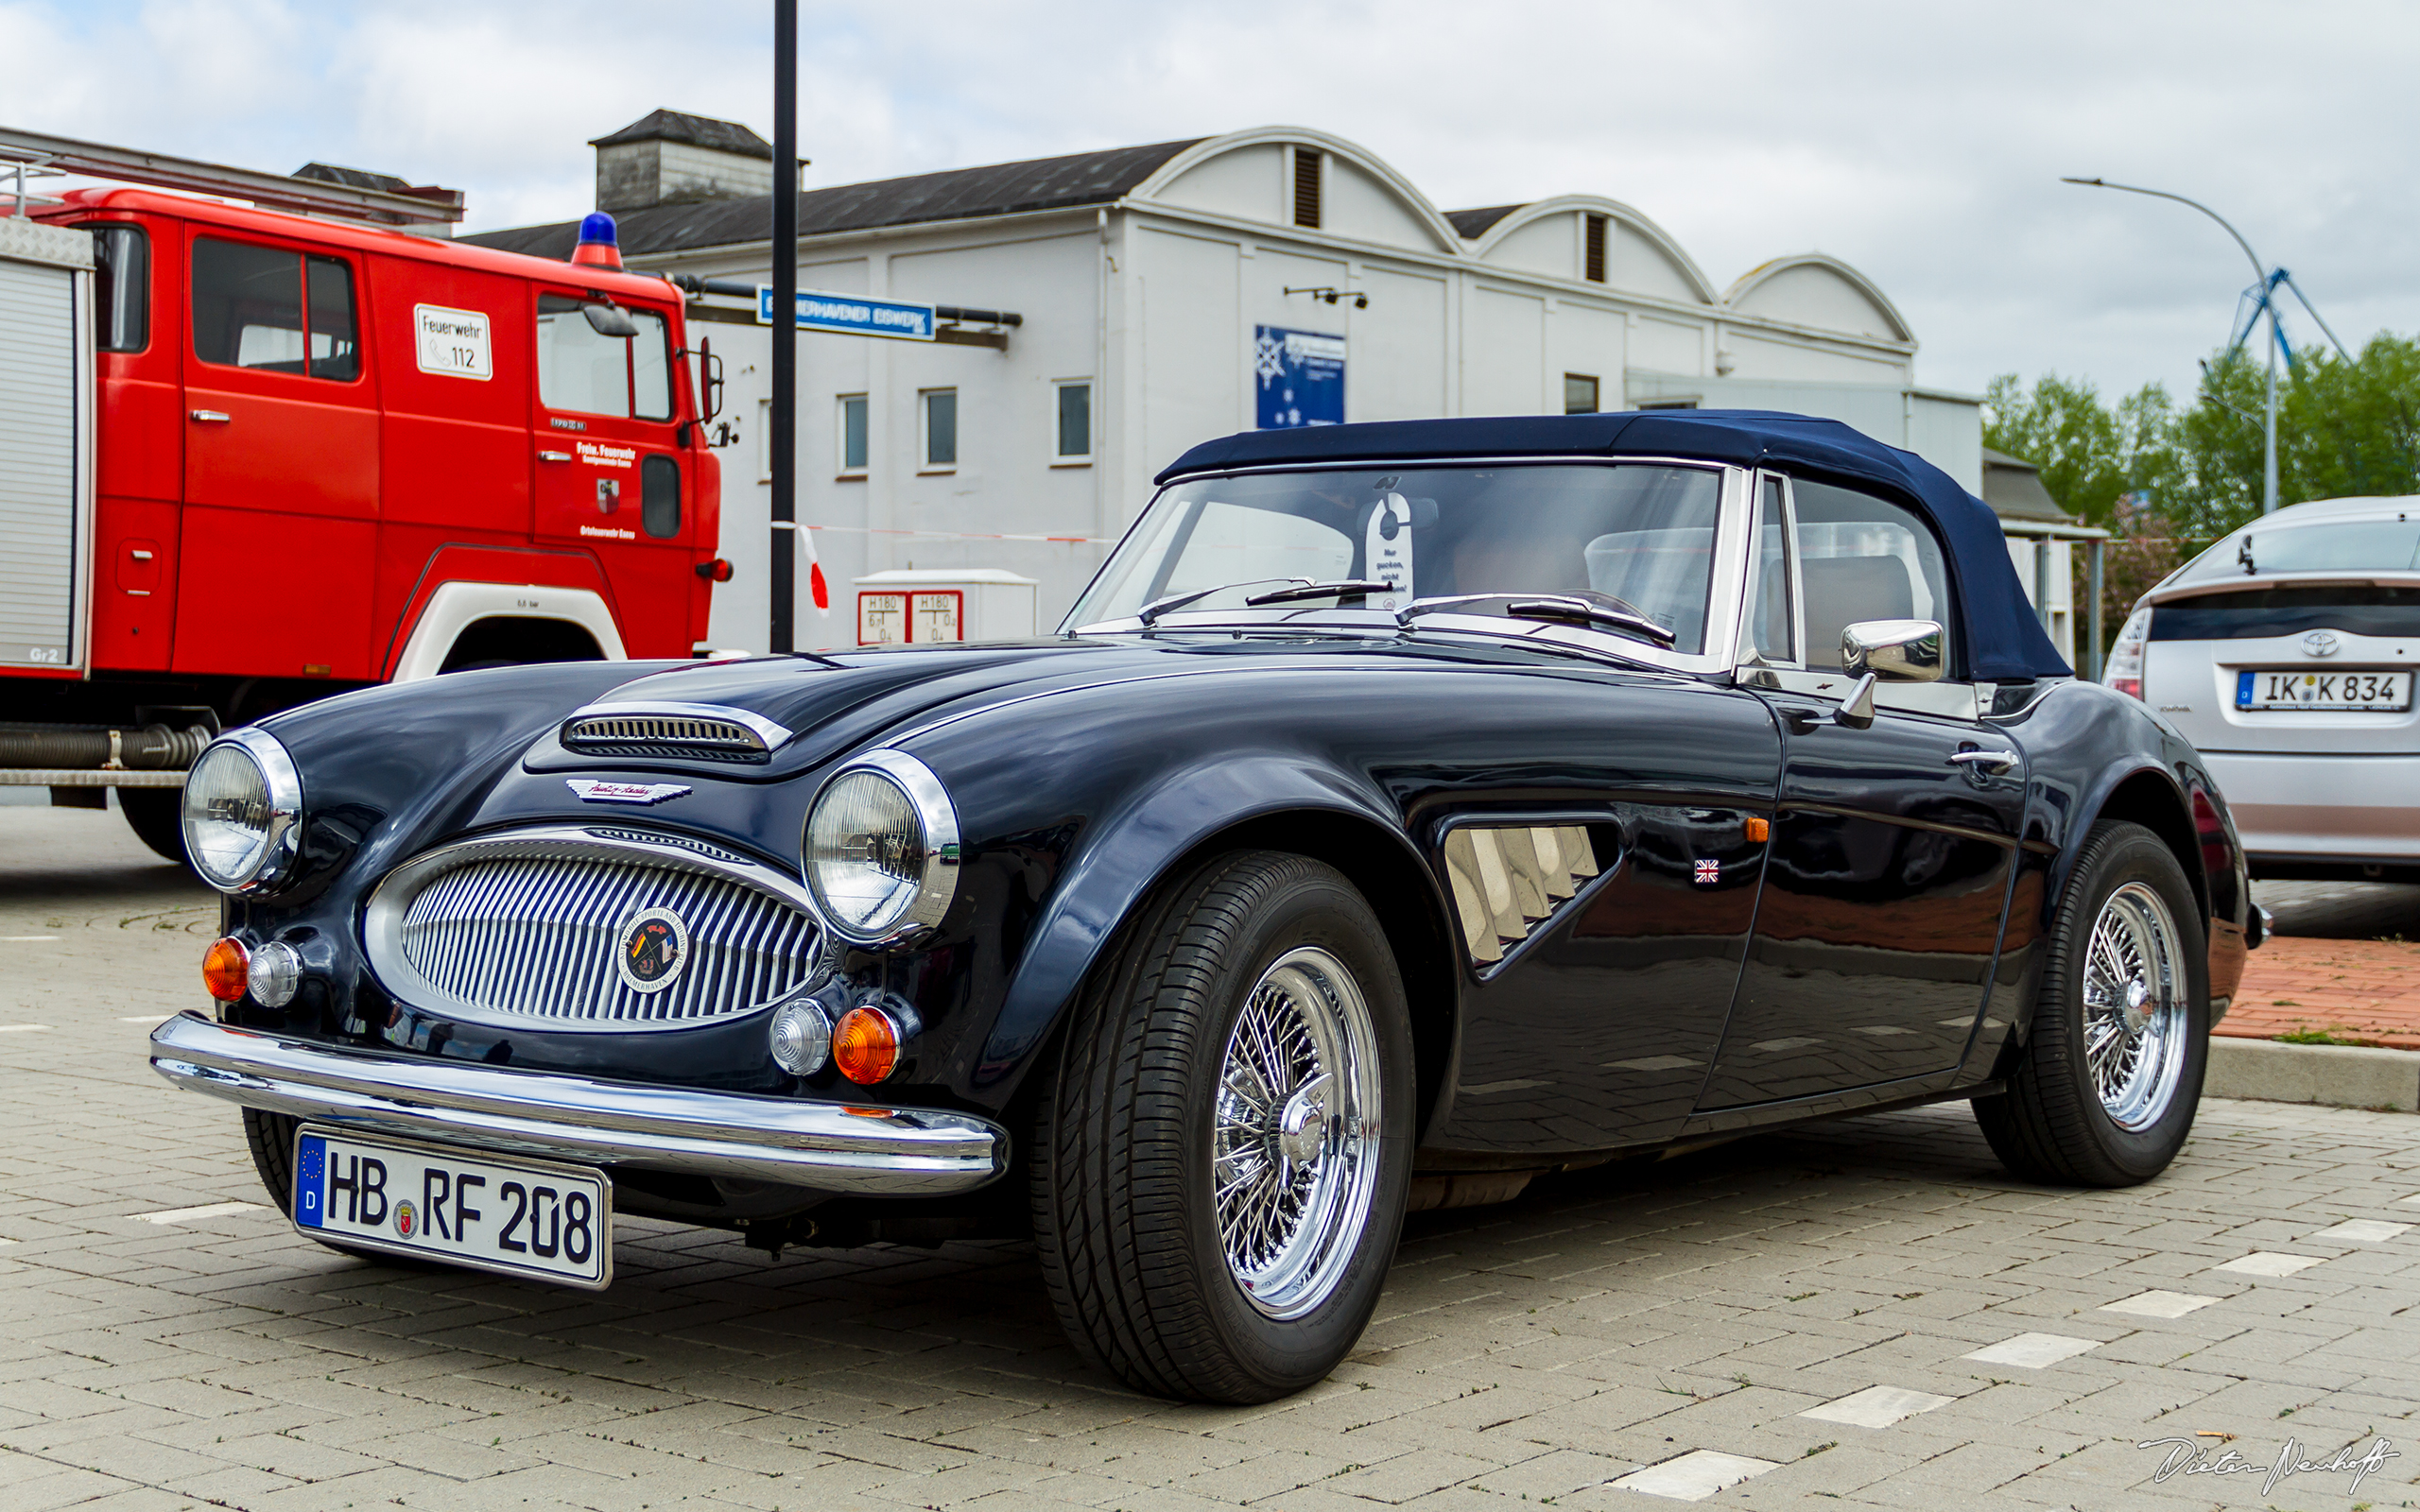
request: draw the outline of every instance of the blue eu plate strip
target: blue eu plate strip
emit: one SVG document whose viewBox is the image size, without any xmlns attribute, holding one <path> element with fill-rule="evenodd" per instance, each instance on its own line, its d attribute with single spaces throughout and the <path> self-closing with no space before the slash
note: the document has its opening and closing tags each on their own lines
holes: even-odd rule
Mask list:
<svg viewBox="0 0 2420 1512">
<path fill-rule="evenodd" d="M 2255 679 L 2255 674 L 2250 671 L 2239 671 L 2236 694 L 2236 702 L 2238 708 L 2248 708 L 2253 700 Z"/>
<path fill-rule="evenodd" d="M 299 1226 L 314 1228 L 322 1227 L 322 1194 L 324 1187 L 325 1142 L 320 1136 L 306 1135 L 300 1138 L 294 1200 L 294 1217 Z"/>
</svg>

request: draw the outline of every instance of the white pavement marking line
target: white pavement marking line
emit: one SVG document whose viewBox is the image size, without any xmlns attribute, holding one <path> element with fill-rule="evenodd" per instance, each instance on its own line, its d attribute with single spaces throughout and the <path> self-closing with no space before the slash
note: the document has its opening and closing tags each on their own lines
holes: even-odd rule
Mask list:
<svg viewBox="0 0 2420 1512">
<path fill-rule="evenodd" d="M 2405 1205 L 2420 1205 L 2420 1193 L 2416 1193 L 2400 1199 L 2399 1203 Z"/>
<path fill-rule="evenodd" d="M 1938 1409 L 1954 1401 L 1955 1398 L 1886 1385 L 1876 1385 L 1798 1414 L 1801 1418 L 1869 1428 L 1886 1428 L 1910 1416 Z"/>
<path fill-rule="evenodd" d="M 2361 1219 L 2344 1221 L 2309 1236 L 2311 1240 L 2370 1244 L 2380 1243 L 2396 1238 L 2414 1228 L 2414 1224 Z"/>
<path fill-rule="evenodd" d="M 1771 1040 L 1755 1042 L 1749 1048 L 1765 1053 L 1773 1054 L 1824 1043 L 1821 1040 L 1802 1037 L 1787 1037 Z"/>
<path fill-rule="evenodd" d="M 23 1032 L 37 1032 L 47 1031 L 51 1026 L 35 1023 L 19 1023 L 15 1024 L 0 1024 L 0 1034 Z"/>
<path fill-rule="evenodd" d="M 121 1017 L 115 1021 L 124 1023 L 139 1023 L 155 1024 L 176 1016 L 173 1012 L 144 1015 Z"/>
<path fill-rule="evenodd" d="M 62 937 L 55 935 L 46 935 L 43 936 L 0 936 L 0 943 L 19 943 L 56 942 Z"/>
<path fill-rule="evenodd" d="M 1649 1072 L 1687 1069 L 1702 1064 L 1699 1060 L 1675 1056 L 1666 1055 L 1604 1063 L 1605 1069 L 1621 1069 Z"/>
<path fill-rule="evenodd" d="M 2273 1278 L 2285 1277 L 2324 1263 L 2321 1259 L 2277 1252 L 2254 1252 L 2214 1267 L 2213 1270 Z"/>
<path fill-rule="evenodd" d="M 2155 1289 L 2103 1305 L 2100 1311 L 2170 1319 L 2178 1318 L 2221 1300 L 2221 1298 Z"/>
<path fill-rule="evenodd" d="M 1463 1094 L 1485 1095 L 1499 1092 L 1526 1090 L 1549 1084 L 1541 1080 L 1516 1078 L 1485 1083 L 1461 1086 L 1459 1090 Z"/>
<path fill-rule="evenodd" d="M 2026 1332 L 2005 1341 L 1964 1355 L 1962 1359 L 1981 1363 L 2005 1365 L 2027 1368 L 2043 1368 L 2097 1348 L 2101 1341 L 2038 1332 Z"/>
<path fill-rule="evenodd" d="M 1701 1501 L 1726 1487 L 1779 1468 L 1778 1462 L 1699 1449 L 1605 1483 L 1613 1486 L 1677 1500 Z"/>
<path fill-rule="evenodd" d="M 174 1224 L 229 1215 L 262 1209 L 263 1205 L 245 1201 L 232 1201 L 165 1211 L 145 1214 L 133 1215 L 143 1221 L 156 1225 Z"/>
</svg>

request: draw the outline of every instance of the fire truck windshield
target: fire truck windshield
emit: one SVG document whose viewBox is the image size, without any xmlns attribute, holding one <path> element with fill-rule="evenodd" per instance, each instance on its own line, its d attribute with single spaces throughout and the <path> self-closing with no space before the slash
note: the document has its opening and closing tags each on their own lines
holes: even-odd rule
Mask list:
<svg viewBox="0 0 2420 1512">
<path fill-rule="evenodd" d="M 549 295 L 539 298 L 537 318 L 539 387 L 542 403 L 549 409 L 666 421 L 672 414 L 669 353 L 664 317 L 642 309 L 624 309 L 639 331 L 633 338 L 615 338 L 596 333 L 577 300 Z"/>
</svg>

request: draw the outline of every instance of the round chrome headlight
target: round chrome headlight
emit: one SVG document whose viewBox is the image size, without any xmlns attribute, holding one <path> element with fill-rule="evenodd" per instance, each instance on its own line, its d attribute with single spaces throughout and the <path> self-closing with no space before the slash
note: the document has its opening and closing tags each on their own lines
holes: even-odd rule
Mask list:
<svg viewBox="0 0 2420 1512">
<path fill-rule="evenodd" d="M 843 937 L 859 944 L 887 943 L 941 921 L 955 892 L 960 842 L 954 810 L 937 777 L 919 761 L 898 751 L 879 750 L 855 760 L 828 782 L 809 811 L 803 849 L 804 872 L 812 893 L 833 929 Z"/>
<path fill-rule="evenodd" d="M 182 790 L 182 824 L 187 853 L 202 878 L 222 892 L 239 894 L 262 891 L 281 881 L 290 868 L 298 844 L 302 798 L 299 774 L 284 747 L 266 731 L 248 726 L 225 735 L 207 748 L 190 770 Z"/>
</svg>

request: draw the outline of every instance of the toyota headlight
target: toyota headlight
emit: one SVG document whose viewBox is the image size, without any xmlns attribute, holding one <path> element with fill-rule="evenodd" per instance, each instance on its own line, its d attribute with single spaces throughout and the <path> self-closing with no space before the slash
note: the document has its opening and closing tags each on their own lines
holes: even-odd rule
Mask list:
<svg viewBox="0 0 2420 1512">
<path fill-rule="evenodd" d="M 266 731 L 248 726 L 225 735 L 207 748 L 189 773 L 182 791 L 182 822 L 187 854 L 203 879 L 224 893 L 238 894 L 260 892 L 277 884 L 290 869 L 298 846 L 302 794 L 299 774 L 284 747 Z"/>
<path fill-rule="evenodd" d="M 878 750 L 855 760 L 828 782 L 809 811 L 803 850 L 804 871 L 815 898 L 836 933 L 857 944 L 887 943 L 940 922 L 954 895 L 959 860 L 959 838 L 955 812 L 938 778 L 918 760 L 898 751 Z"/>
</svg>

